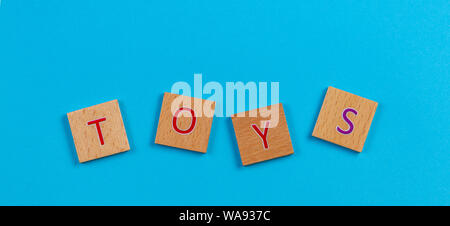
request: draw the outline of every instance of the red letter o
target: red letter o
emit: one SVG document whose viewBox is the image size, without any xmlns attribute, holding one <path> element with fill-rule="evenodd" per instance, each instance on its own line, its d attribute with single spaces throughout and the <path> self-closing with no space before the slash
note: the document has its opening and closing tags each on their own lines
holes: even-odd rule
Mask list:
<svg viewBox="0 0 450 226">
<path fill-rule="evenodd" d="M 173 121 L 172 126 L 173 124 L 173 129 L 177 132 L 181 134 L 186 135 L 190 133 L 194 130 L 196 123 L 196 118 L 194 110 L 189 108 L 184 107 L 180 107 L 175 113 L 173 117 Z M 187 111 L 191 113 L 192 118 L 190 127 L 188 129 L 184 130 L 179 129 L 177 125 L 177 119 L 180 112 L 182 112 L 183 111 Z"/>
</svg>

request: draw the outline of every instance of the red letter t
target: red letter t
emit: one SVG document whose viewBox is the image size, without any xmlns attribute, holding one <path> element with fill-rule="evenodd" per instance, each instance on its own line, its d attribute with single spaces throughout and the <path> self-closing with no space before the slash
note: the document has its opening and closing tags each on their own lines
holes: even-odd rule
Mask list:
<svg viewBox="0 0 450 226">
<path fill-rule="evenodd" d="M 101 119 L 94 120 L 87 123 L 87 125 L 97 124 L 96 125 L 97 130 L 101 145 L 104 145 L 104 141 L 102 133 L 100 126 L 100 122 L 105 121 L 106 121 L 106 118 L 99 118 Z"/>
</svg>

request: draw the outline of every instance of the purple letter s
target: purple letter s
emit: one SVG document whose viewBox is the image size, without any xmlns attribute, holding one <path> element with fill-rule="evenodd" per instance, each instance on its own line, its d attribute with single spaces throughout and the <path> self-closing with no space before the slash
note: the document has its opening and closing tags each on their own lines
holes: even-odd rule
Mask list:
<svg viewBox="0 0 450 226">
<path fill-rule="evenodd" d="M 345 122 L 349 125 L 349 129 L 347 130 L 343 130 L 337 126 L 337 128 L 336 128 L 339 133 L 345 134 L 349 134 L 353 131 L 354 127 L 353 123 L 349 120 L 347 116 L 347 112 L 351 112 L 357 115 L 358 113 L 355 109 L 351 108 L 347 108 L 343 111 L 342 116 Z"/>
</svg>

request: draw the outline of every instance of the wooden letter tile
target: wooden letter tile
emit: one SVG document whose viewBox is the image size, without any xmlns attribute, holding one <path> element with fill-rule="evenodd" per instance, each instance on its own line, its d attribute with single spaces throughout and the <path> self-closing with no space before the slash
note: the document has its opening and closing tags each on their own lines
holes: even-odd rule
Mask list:
<svg viewBox="0 0 450 226">
<path fill-rule="evenodd" d="M 155 143 L 168 146 L 204 153 L 206 153 L 214 114 L 215 102 L 211 101 L 169 93 L 165 93 L 164 96 L 160 114 Z"/>
<path fill-rule="evenodd" d="M 120 110 L 117 100 L 107 102 L 97 105 L 72 112 L 67 114 L 71 129 L 78 157 L 80 163 L 126 151 L 130 149 Z"/>
<path fill-rule="evenodd" d="M 377 103 L 368 99 L 331 87 L 328 88 L 328 89 L 322 106 L 312 135 L 318 138 L 343 146 L 361 153 L 374 116 L 377 107 Z"/>
<path fill-rule="evenodd" d="M 286 120 L 282 104 L 270 105 L 272 106 L 257 109 L 237 114 L 232 116 L 232 121 L 241 157 L 241 161 L 244 166 L 272 159 L 292 154 L 294 153 Z M 267 112 L 272 110 L 272 116 L 262 114 L 262 112 Z"/>
</svg>

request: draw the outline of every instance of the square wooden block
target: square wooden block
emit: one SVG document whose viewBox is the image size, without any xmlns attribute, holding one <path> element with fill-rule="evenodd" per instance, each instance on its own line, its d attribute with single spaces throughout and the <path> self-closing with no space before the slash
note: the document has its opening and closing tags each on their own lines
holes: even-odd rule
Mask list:
<svg viewBox="0 0 450 226">
<path fill-rule="evenodd" d="M 289 131 L 282 104 L 270 105 L 272 106 L 257 109 L 237 114 L 232 116 L 232 121 L 240 153 L 242 163 L 244 166 L 272 159 L 292 154 L 294 153 Z M 271 111 L 269 109 L 273 111 L 271 117 L 263 113 Z"/>
<path fill-rule="evenodd" d="M 165 93 L 164 96 L 160 114 L 155 143 L 168 146 L 204 153 L 206 153 L 214 114 L 215 102 L 211 101 L 169 93 Z"/>
<path fill-rule="evenodd" d="M 130 149 L 120 110 L 117 99 L 104 103 L 72 112 L 67 114 L 71 129 L 78 157 L 80 163 L 103 157 L 126 151 Z"/>
<path fill-rule="evenodd" d="M 328 89 L 322 106 L 312 135 L 318 138 L 343 146 L 361 153 L 374 116 L 377 107 L 377 103 L 368 99 L 331 87 L 328 88 Z"/>
</svg>

